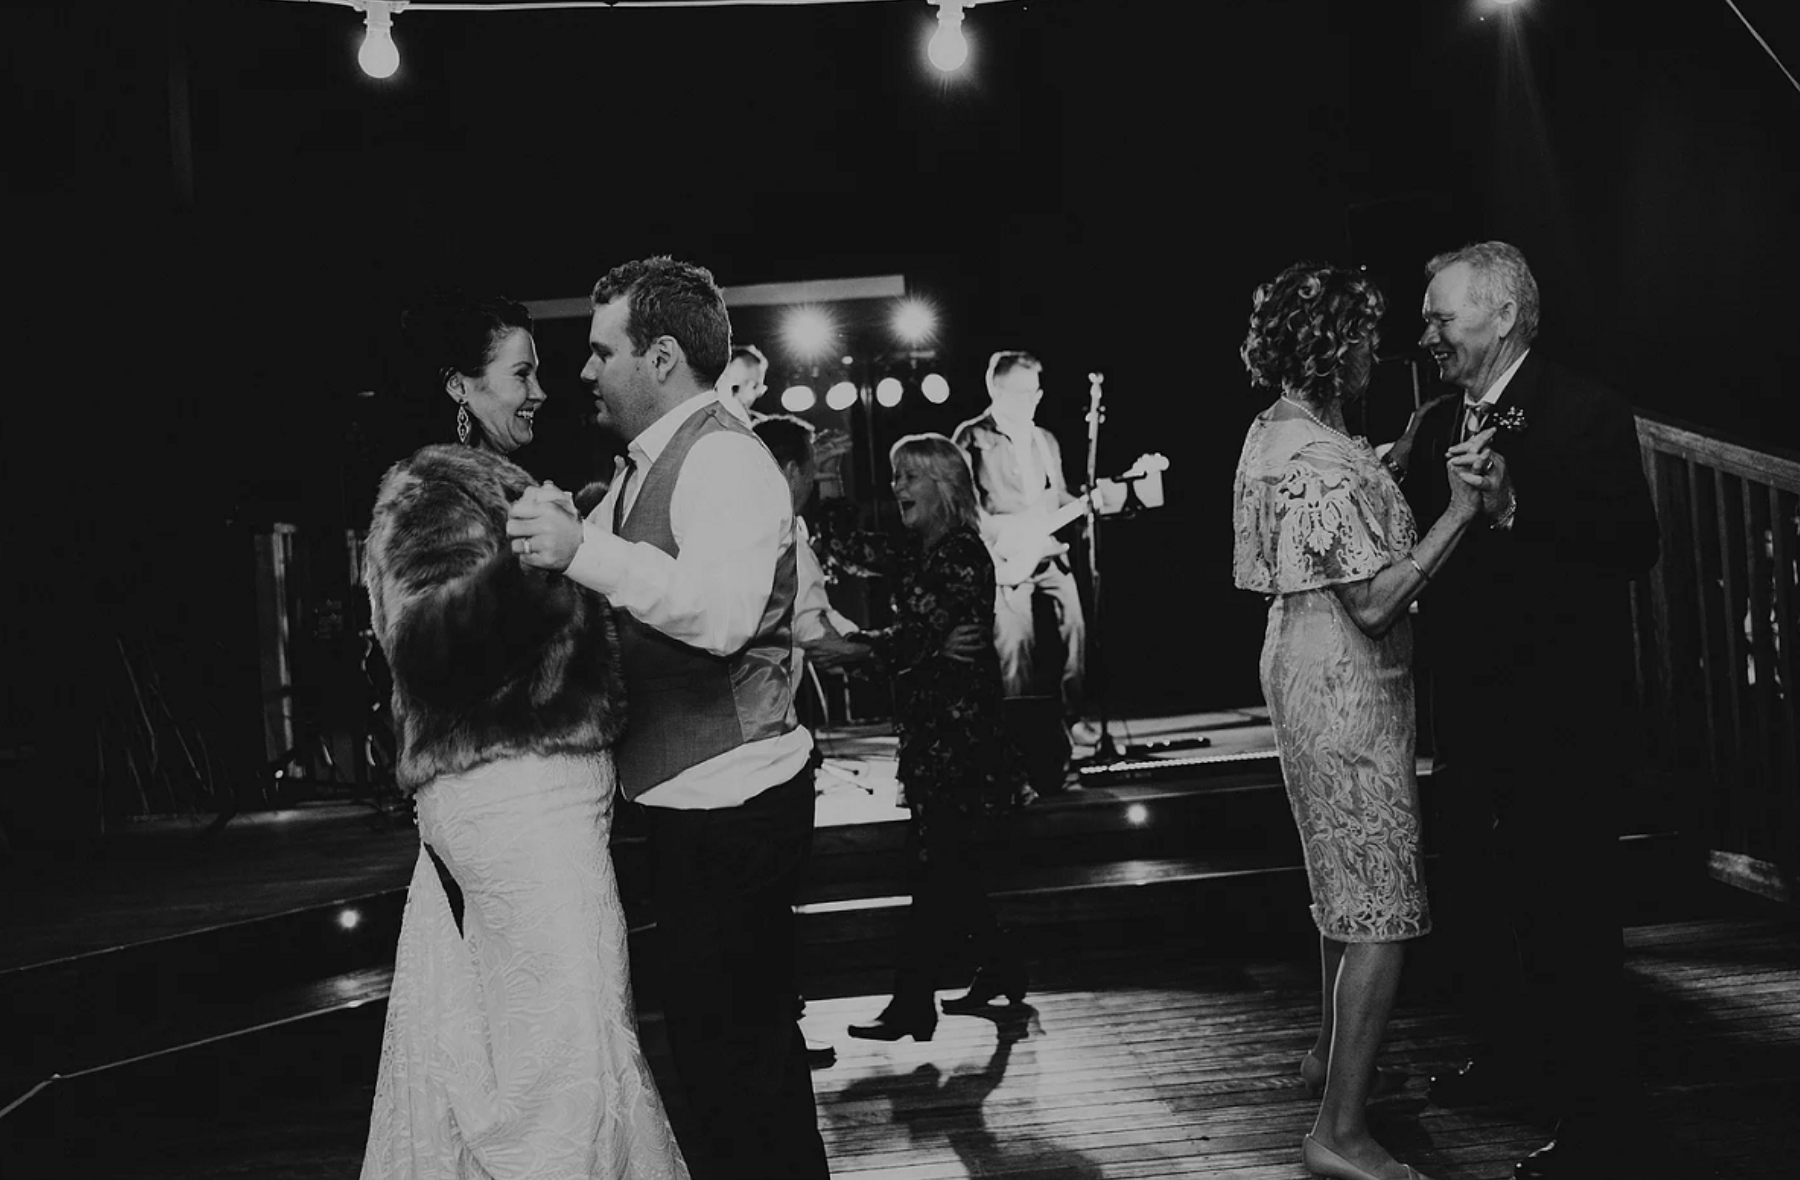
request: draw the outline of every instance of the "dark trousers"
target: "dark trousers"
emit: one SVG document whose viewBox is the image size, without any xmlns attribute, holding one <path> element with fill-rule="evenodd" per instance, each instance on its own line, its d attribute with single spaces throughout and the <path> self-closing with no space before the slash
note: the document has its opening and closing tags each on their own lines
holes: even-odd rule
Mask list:
<svg viewBox="0 0 1800 1180">
<path fill-rule="evenodd" d="M 1535 1080 L 1555 1115 L 1585 1117 L 1613 1115 L 1636 1071 L 1630 1057 L 1622 991 L 1623 943 L 1617 891 L 1619 769 L 1614 752 L 1566 747 L 1538 749 L 1539 759 L 1519 760 L 1517 750 L 1475 749 L 1455 755 L 1455 784 L 1443 797 L 1440 835 L 1442 890 L 1434 900 L 1440 930 L 1453 946 L 1459 975 L 1457 992 L 1476 1035 L 1499 1060 Z"/>
<path fill-rule="evenodd" d="M 655 873 L 657 922 L 664 976 L 664 1009 L 672 1057 L 702 1141 L 682 1144 L 695 1180 L 808 1180 L 829 1176 L 803 1040 L 795 1019 L 795 925 L 792 905 L 810 853 L 814 811 L 813 770 L 801 774 L 737 807 L 700 811 L 645 807 Z"/>
<path fill-rule="evenodd" d="M 907 848 L 912 901 L 902 927 L 894 997 L 903 1004 L 933 1004 L 938 967 L 964 937 L 972 940 L 978 965 L 997 965 L 998 956 L 1006 953 L 991 904 L 985 892 L 981 864 L 972 845 L 977 823 L 957 812 L 946 811 L 908 825 Z"/>
</svg>

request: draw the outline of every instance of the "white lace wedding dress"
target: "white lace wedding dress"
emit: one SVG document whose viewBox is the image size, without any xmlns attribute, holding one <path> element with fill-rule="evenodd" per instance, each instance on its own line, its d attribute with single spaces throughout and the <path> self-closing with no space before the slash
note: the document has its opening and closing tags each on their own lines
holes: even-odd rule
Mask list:
<svg viewBox="0 0 1800 1180">
<path fill-rule="evenodd" d="M 413 874 L 400 936 L 362 1180 L 684 1180 L 688 1175 L 639 1043 L 630 987 L 626 926 L 607 845 L 615 795 L 612 760 L 599 757 L 514 757 L 432 783 L 417 796 L 420 836 L 441 856 L 464 893 L 463 931 L 459 935 L 445 891 L 423 847 Z"/>
</svg>

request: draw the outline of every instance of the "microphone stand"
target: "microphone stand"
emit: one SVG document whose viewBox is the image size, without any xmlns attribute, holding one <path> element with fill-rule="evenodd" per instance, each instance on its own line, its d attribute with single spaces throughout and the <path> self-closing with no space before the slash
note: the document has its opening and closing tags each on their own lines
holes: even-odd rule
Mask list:
<svg viewBox="0 0 1800 1180">
<path fill-rule="evenodd" d="M 1088 415 L 1087 477 L 1084 497 L 1087 549 L 1091 585 L 1092 613 L 1088 628 L 1089 650 L 1095 656 L 1088 670 L 1087 680 L 1093 690 L 1090 695 L 1098 706 L 1100 725 L 1099 737 L 1093 754 L 1083 761 L 1085 765 L 1106 765 L 1120 761 L 1121 757 L 1110 736 L 1104 677 L 1103 646 L 1101 642 L 1103 607 L 1099 544 L 1099 514 L 1095 494 L 1098 482 L 1098 446 L 1100 427 L 1104 417 L 1102 386 L 1104 375 L 1093 371 L 1090 376 L 1090 405 Z"/>
</svg>

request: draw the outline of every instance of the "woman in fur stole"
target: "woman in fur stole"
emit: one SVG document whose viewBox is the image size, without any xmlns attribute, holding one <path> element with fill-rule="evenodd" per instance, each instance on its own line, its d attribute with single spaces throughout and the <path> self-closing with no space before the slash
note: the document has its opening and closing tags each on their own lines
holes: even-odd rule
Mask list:
<svg viewBox="0 0 1800 1180">
<path fill-rule="evenodd" d="M 438 360 L 433 376 L 458 404 L 460 443 L 426 447 L 387 471 L 378 493 L 366 556 L 374 627 L 393 672 L 399 786 L 415 798 L 422 846 L 412 879 L 400 937 L 363 1171 L 363 1180 L 681 1178 L 688 1175 L 639 1044 L 630 986 L 626 927 L 608 848 L 615 784 L 610 746 L 624 723 L 623 693 L 608 603 L 571 582 L 524 568 L 504 535 L 508 506 L 523 495 L 562 497 L 504 456 L 531 438 L 532 416 L 542 400 L 529 315 L 516 302 L 460 300 L 436 309 L 425 326 Z"/>
</svg>

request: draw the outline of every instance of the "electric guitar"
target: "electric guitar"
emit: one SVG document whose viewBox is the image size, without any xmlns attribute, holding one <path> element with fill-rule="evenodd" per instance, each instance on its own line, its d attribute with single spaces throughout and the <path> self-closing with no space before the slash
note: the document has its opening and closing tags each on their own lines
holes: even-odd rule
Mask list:
<svg viewBox="0 0 1800 1180">
<path fill-rule="evenodd" d="M 1046 514 L 1022 513 L 986 516 L 983 521 L 982 532 L 995 562 L 997 583 L 1002 587 L 1016 586 L 1030 580 L 1042 562 L 1065 553 L 1067 546 L 1056 539 L 1055 533 L 1084 516 L 1091 501 L 1098 511 L 1117 511 L 1125 496 L 1122 485 L 1131 480 L 1169 469 L 1169 460 L 1160 453 L 1146 453 L 1115 480 L 1100 479 L 1093 490 Z"/>
</svg>

